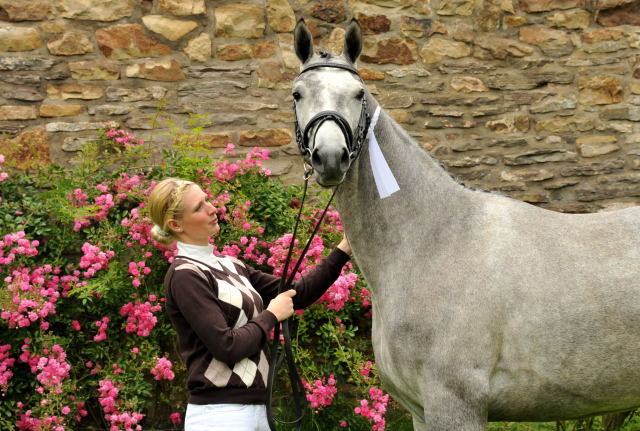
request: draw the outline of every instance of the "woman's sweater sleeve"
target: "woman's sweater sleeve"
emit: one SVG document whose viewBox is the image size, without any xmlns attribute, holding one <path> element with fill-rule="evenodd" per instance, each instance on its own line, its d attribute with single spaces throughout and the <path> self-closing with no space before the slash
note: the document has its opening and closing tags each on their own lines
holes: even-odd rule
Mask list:
<svg viewBox="0 0 640 431">
<path fill-rule="evenodd" d="M 318 264 L 306 274 L 299 279 L 293 282 L 292 288 L 296 290 L 296 294 L 293 299 L 295 309 L 302 309 L 314 303 L 336 280 L 339 276 L 343 267 L 349 259 L 349 255 L 336 247 L 329 255 L 320 260 Z M 249 280 L 254 287 L 261 295 L 265 304 L 268 304 L 277 294 L 280 282 L 280 278 L 252 268 L 247 266 L 249 274 Z"/>
<path fill-rule="evenodd" d="M 186 334 L 190 331 L 194 332 L 216 359 L 226 363 L 234 363 L 259 352 L 270 331 L 278 321 L 274 314 L 266 310 L 256 315 L 243 326 L 231 329 L 221 302 L 208 282 L 195 272 L 188 270 L 175 271 L 169 283 L 168 292 L 171 297 L 167 304 L 168 308 L 174 304 L 178 310 L 168 310 L 178 331 Z"/>
</svg>

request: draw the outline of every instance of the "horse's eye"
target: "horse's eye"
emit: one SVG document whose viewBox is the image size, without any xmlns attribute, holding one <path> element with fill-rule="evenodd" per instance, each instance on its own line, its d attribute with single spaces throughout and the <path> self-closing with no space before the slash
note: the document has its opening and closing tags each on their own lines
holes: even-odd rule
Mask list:
<svg viewBox="0 0 640 431">
<path fill-rule="evenodd" d="M 356 98 L 358 100 L 362 100 L 364 96 L 365 93 L 363 89 L 362 89 L 357 93 Z"/>
<path fill-rule="evenodd" d="M 295 101 L 299 101 L 301 99 L 301 95 L 298 91 L 294 91 L 292 94 L 293 97 Z"/>
</svg>

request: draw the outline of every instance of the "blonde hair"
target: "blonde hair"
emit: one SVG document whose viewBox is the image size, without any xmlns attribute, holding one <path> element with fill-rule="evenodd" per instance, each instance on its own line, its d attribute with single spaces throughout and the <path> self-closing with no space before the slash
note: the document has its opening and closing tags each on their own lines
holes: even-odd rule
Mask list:
<svg viewBox="0 0 640 431">
<path fill-rule="evenodd" d="M 182 218 L 183 209 L 181 204 L 185 193 L 189 186 L 195 184 L 193 182 L 176 178 L 168 178 L 159 182 L 149 196 L 147 203 L 147 210 L 154 224 L 151 233 L 153 239 L 163 244 L 168 245 L 177 239 L 174 232 L 168 227 L 168 220 L 173 219 L 178 220 Z"/>
</svg>

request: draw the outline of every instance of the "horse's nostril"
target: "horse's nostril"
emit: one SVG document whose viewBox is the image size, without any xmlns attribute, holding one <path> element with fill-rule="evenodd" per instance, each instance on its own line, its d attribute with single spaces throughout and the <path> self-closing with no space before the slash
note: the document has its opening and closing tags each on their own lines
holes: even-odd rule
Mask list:
<svg viewBox="0 0 640 431">
<path fill-rule="evenodd" d="M 343 150 L 340 162 L 341 164 L 341 168 L 344 172 L 345 171 L 349 168 L 349 152 L 346 150 L 348 149 L 343 149 Z"/>
<path fill-rule="evenodd" d="M 312 151 L 311 160 L 312 166 L 317 169 L 318 169 L 318 167 L 322 166 L 322 161 L 320 157 L 319 153 L 317 150 L 313 150 L 315 151 Z"/>
</svg>

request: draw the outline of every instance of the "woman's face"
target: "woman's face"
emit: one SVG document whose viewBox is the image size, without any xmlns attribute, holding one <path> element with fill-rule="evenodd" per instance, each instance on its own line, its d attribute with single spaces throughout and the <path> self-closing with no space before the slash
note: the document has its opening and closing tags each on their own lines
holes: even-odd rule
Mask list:
<svg viewBox="0 0 640 431">
<path fill-rule="evenodd" d="M 176 233 L 176 235 L 181 242 L 198 245 L 205 245 L 209 244 L 209 237 L 213 237 L 219 234 L 220 228 L 216 214 L 217 210 L 209 200 L 205 192 L 197 185 L 193 184 L 188 187 L 183 197 L 182 201 L 183 217 L 179 220 L 170 220 L 169 225 Z"/>
</svg>

